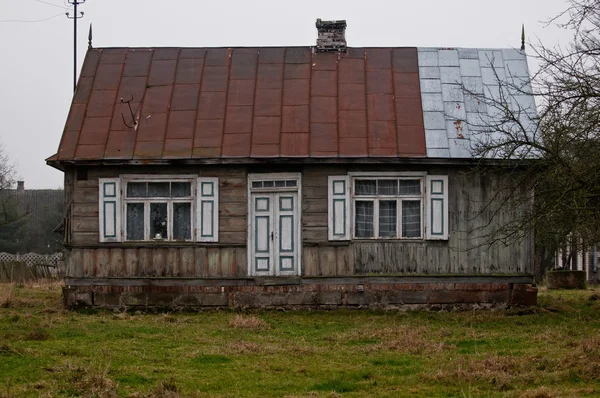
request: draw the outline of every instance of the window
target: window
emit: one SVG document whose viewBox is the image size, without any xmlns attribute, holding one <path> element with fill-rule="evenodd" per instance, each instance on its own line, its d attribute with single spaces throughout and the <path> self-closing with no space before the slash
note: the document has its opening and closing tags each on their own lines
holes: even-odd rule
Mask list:
<svg viewBox="0 0 600 398">
<path fill-rule="evenodd" d="M 422 238 L 423 234 L 422 220 L 423 196 L 423 183 L 422 178 L 357 178 L 353 179 L 354 187 L 353 193 L 354 213 L 354 238 L 396 238 L 407 239 Z"/>
<path fill-rule="evenodd" d="M 448 240 L 450 231 L 448 219 L 448 175 L 431 175 L 424 173 L 397 174 L 370 172 L 328 176 L 328 239 L 332 241 L 347 241 L 353 239 L 407 239 Z"/>
<path fill-rule="evenodd" d="M 203 242 L 218 242 L 219 220 L 219 178 L 211 177 L 145 175 L 147 176 L 130 175 L 119 178 L 103 178 L 99 180 L 99 242 L 139 241 L 172 242 L 196 241 Z"/>
<path fill-rule="evenodd" d="M 191 181 L 128 181 L 125 185 L 124 199 L 125 207 L 125 240 L 131 241 L 152 240 L 179 241 L 188 241 L 192 239 L 193 227 L 193 208 L 194 198 Z"/>
</svg>

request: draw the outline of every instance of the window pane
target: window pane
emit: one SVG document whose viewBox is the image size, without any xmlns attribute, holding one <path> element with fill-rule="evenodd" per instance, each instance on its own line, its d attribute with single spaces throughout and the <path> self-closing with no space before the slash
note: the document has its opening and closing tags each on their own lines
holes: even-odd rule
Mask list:
<svg viewBox="0 0 600 398">
<path fill-rule="evenodd" d="M 355 194 L 358 195 L 372 195 L 376 194 L 376 185 L 377 181 L 375 180 L 356 180 L 355 183 Z"/>
<path fill-rule="evenodd" d="M 356 237 L 374 237 L 373 231 L 374 205 L 373 201 L 356 201 L 355 206 L 356 211 L 355 220 L 355 231 Z"/>
<path fill-rule="evenodd" d="M 286 186 L 289 187 L 295 187 L 297 182 L 296 180 L 286 180 Z"/>
<path fill-rule="evenodd" d="M 415 200 L 413 201 L 402 201 L 402 237 L 412 238 L 421 236 L 421 219 L 420 210 L 421 204 L 420 200 Z"/>
<path fill-rule="evenodd" d="M 253 181 L 252 184 L 252 188 L 262 188 L 263 184 L 262 186 L 262 181 Z"/>
<path fill-rule="evenodd" d="M 378 180 L 377 183 L 377 191 L 379 195 L 397 195 L 398 193 L 398 180 Z"/>
<path fill-rule="evenodd" d="M 263 181 L 263 186 L 266 187 L 273 187 L 274 185 L 274 181 Z"/>
<path fill-rule="evenodd" d="M 147 188 L 146 183 L 133 182 L 129 182 L 128 184 L 127 182 L 127 197 L 146 197 L 147 195 Z"/>
<path fill-rule="evenodd" d="M 167 239 L 167 203 L 150 203 L 150 239 Z"/>
<path fill-rule="evenodd" d="M 283 180 L 276 180 L 275 183 L 275 187 L 284 187 L 285 185 L 285 181 Z"/>
<path fill-rule="evenodd" d="M 383 200 L 379 202 L 379 236 L 384 237 L 396 237 L 397 217 L 397 201 L 393 200 L 389 201 L 383 201 Z"/>
<path fill-rule="evenodd" d="M 171 196 L 174 197 L 187 197 L 191 196 L 191 186 L 190 182 L 172 182 L 171 185 Z"/>
<path fill-rule="evenodd" d="M 167 182 L 149 182 L 148 185 L 148 196 L 151 197 L 169 197 L 169 183 Z"/>
<path fill-rule="evenodd" d="M 191 240 L 191 203 L 173 203 L 173 240 Z"/>
<path fill-rule="evenodd" d="M 400 180 L 400 195 L 420 195 L 421 193 L 421 187 L 420 180 Z"/>
<path fill-rule="evenodd" d="M 127 206 L 126 232 L 126 236 L 127 240 L 144 240 L 144 203 L 128 203 Z"/>
</svg>

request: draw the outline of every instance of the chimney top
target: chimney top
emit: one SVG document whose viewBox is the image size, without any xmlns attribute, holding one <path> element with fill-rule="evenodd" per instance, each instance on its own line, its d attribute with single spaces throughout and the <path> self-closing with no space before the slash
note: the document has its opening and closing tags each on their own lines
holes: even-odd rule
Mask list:
<svg viewBox="0 0 600 398">
<path fill-rule="evenodd" d="M 318 35 L 316 47 L 317 52 L 345 52 L 347 48 L 345 37 L 345 29 L 347 25 L 345 20 L 322 21 L 321 19 L 317 19 L 316 24 Z"/>
<path fill-rule="evenodd" d="M 20 192 L 24 192 L 25 188 L 24 187 L 24 181 L 17 181 L 17 192 L 22 193 Z"/>
</svg>

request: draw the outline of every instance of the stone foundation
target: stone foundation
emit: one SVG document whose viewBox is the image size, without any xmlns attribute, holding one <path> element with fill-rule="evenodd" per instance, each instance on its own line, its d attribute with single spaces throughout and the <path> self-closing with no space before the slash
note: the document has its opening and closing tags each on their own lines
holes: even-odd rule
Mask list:
<svg viewBox="0 0 600 398">
<path fill-rule="evenodd" d="M 283 279 L 278 282 L 235 284 L 230 280 L 210 280 L 210 286 L 164 280 L 132 284 L 124 282 L 108 284 L 85 284 L 80 280 L 72 285 L 67 278 L 63 293 L 64 303 L 67 308 L 92 307 L 126 310 L 133 309 L 197 310 L 211 308 L 252 309 L 275 309 L 279 308 L 294 309 L 366 308 L 375 309 L 409 306 L 427 307 L 437 305 L 472 305 L 481 304 L 504 305 L 535 305 L 537 301 L 537 289 L 529 283 L 454 283 L 442 279 L 436 283 L 385 283 L 381 277 L 378 282 L 367 280 L 348 281 L 346 277 L 335 284 L 335 278 L 315 282 L 295 280 L 291 282 Z"/>
</svg>

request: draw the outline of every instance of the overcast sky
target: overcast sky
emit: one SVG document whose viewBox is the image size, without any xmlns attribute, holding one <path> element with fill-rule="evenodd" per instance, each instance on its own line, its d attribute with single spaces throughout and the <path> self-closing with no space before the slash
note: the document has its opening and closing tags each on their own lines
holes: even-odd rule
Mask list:
<svg viewBox="0 0 600 398">
<path fill-rule="evenodd" d="M 201 0 L 88 0 L 78 8 L 86 14 L 79 21 L 78 44 L 78 65 L 80 69 L 87 47 L 88 24 L 93 23 L 93 47 L 178 46 L 255 46 L 314 45 L 316 38 L 315 19 L 347 19 L 346 37 L 349 46 L 506 47 L 519 47 L 521 24 L 525 24 L 527 39 L 551 46 L 569 41 L 569 33 L 552 26 L 546 27 L 543 22 L 566 8 L 566 0 L 422 0 L 418 1 L 384 0 L 356 1 L 352 0 L 250 1 L 226 0 L 206 2 Z M 73 61 L 73 23 L 63 13 L 74 13 L 66 0 L 0 0 L 0 142 L 16 164 L 27 189 L 56 188 L 63 186 L 63 173 L 45 165 L 44 159 L 56 153 L 72 97 Z M 39 22 L 11 22 L 47 20 Z"/>
</svg>

